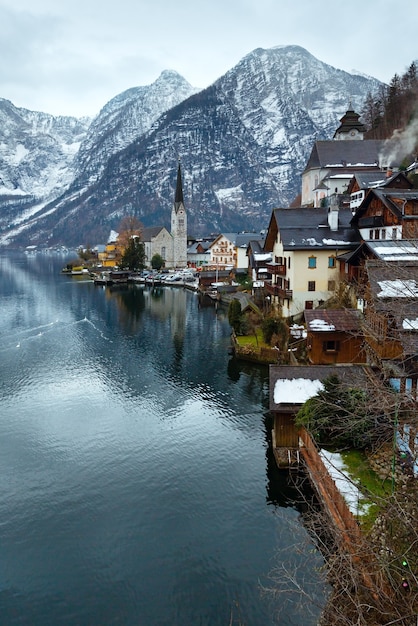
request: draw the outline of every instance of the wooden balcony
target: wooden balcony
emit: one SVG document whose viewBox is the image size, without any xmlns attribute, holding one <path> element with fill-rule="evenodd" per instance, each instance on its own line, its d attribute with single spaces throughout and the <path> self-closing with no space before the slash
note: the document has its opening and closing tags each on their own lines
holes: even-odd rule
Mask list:
<svg viewBox="0 0 418 626">
<path fill-rule="evenodd" d="M 293 291 L 288 289 L 279 288 L 278 286 L 272 284 L 265 281 L 264 286 L 267 292 L 272 295 L 282 299 L 293 299 Z"/>
<path fill-rule="evenodd" d="M 285 276 L 286 274 L 286 265 L 272 262 L 266 264 L 267 271 L 275 275 Z"/>
</svg>

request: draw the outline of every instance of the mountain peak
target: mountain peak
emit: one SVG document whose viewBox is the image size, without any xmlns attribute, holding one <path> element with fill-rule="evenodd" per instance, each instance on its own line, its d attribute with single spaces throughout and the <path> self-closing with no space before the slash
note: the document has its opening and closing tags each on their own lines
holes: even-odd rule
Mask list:
<svg viewBox="0 0 418 626">
<path fill-rule="evenodd" d="M 160 75 L 155 82 L 156 83 L 163 81 L 172 81 L 187 82 L 185 78 L 176 71 L 171 69 L 166 69 L 162 71 Z"/>
<path fill-rule="evenodd" d="M 208 88 L 198 92 L 175 70 L 165 69 L 151 85 L 128 89 L 109 101 L 90 125 L 75 158 L 75 175 L 63 194 L 38 211 L 24 230 L 18 231 L 18 225 L 27 221 L 28 207 L 6 198 L 0 203 L 3 232 L 15 224 L 15 232 L 5 236 L 25 244 L 46 241 L 73 245 L 85 241 L 100 243 L 125 213 L 135 215 L 146 227 L 158 224 L 169 225 L 172 200 L 175 190 L 173 162 L 182 155 L 183 188 L 188 208 L 188 222 L 191 233 L 198 236 L 217 231 L 259 230 L 265 227 L 273 207 L 288 206 L 300 190 L 300 178 L 315 140 L 332 138 L 350 98 L 354 108 L 360 112 L 367 93 L 376 91 L 379 81 L 343 72 L 317 59 L 301 46 L 287 45 L 267 49 L 257 48 Z M 21 188 L 29 180 L 42 180 L 41 170 L 46 158 L 31 159 L 32 170 L 23 167 L 30 148 L 16 141 L 11 148 L 7 168 L 0 164 L 0 181 L 9 188 Z M 24 130 L 23 120 L 12 126 L 12 111 L 4 113 L 7 123 L 0 125 L 0 136 L 10 127 L 15 140 Z M 57 155 L 46 153 L 55 167 L 58 162 Z M 32 145 L 37 141 L 32 132 Z"/>
</svg>

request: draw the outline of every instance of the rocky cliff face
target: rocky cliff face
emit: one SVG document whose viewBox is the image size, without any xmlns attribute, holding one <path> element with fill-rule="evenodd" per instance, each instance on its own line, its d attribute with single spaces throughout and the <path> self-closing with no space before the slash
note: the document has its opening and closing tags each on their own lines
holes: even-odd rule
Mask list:
<svg viewBox="0 0 418 626">
<path fill-rule="evenodd" d="M 68 168 L 70 181 L 65 191 L 53 201 L 44 203 L 37 213 L 13 225 L 13 220 L 21 219 L 23 208 L 18 217 L 9 215 L 10 226 L 3 229 L 3 241 L 25 244 L 57 243 L 72 244 L 105 242 L 111 228 L 116 228 L 123 214 L 134 214 L 146 225 L 169 225 L 176 178 L 177 160 L 181 157 L 185 199 L 190 233 L 198 235 L 222 231 L 261 230 L 267 226 L 272 208 L 289 204 L 300 190 L 300 178 L 314 141 L 331 138 L 350 102 L 359 111 L 368 92 L 376 89 L 379 83 L 375 79 L 343 72 L 321 62 L 299 46 L 285 46 L 267 50 L 257 49 L 207 89 L 197 93 L 175 72 L 166 72 L 150 87 L 139 87 L 120 94 L 106 105 L 81 138 L 80 146 Z"/>
<path fill-rule="evenodd" d="M 9 101 L 0 98 L 0 233 L 8 230 L 16 218 L 21 224 L 28 219 L 37 204 L 46 199 L 55 197 L 67 189 L 74 177 L 73 160 L 79 149 L 81 141 L 85 135 L 90 123 L 89 119 L 78 119 L 70 117 L 57 117 L 16 107 Z"/>
</svg>

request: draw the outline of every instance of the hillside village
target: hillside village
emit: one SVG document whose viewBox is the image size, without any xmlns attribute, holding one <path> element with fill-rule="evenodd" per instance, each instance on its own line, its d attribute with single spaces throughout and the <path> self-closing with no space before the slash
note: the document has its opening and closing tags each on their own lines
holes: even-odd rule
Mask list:
<svg viewBox="0 0 418 626">
<path fill-rule="evenodd" d="M 343 612 L 357 616 L 363 611 L 352 606 L 359 600 L 348 599 L 344 586 L 360 583 L 376 598 L 382 591 L 382 579 L 377 583 L 379 567 L 390 571 L 392 590 L 388 592 L 388 598 L 399 589 L 410 589 L 407 576 L 412 576 L 416 588 L 416 562 L 401 557 L 410 546 L 406 537 L 415 537 L 415 487 L 411 487 L 418 477 L 417 379 L 418 375 L 418 215 L 417 163 L 414 159 L 403 172 L 395 162 L 382 162 L 382 154 L 390 149 L 389 142 L 363 139 L 364 128 L 355 112 L 348 110 L 332 140 L 315 143 L 302 177 L 301 207 L 273 210 L 263 246 L 255 243 L 250 249 L 251 269 L 263 285 L 273 305 L 289 321 L 304 324 L 304 359 L 298 361 L 291 351 L 280 365 L 270 365 L 270 409 L 273 415 L 273 449 L 278 466 L 293 467 L 303 459 L 329 518 L 335 540 L 354 561 L 358 553 L 367 552 L 371 565 L 359 567 L 357 582 L 336 566 L 332 552 L 332 576 L 345 582 L 334 586 L 332 603 L 335 618 L 335 598 L 344 593 Z M 335 469 L 327 463 L 308 431 L 302 426 L 298 414 L 306 402 L 333 387 L 339 388 L 340 397 L 354 389 L 362 390 L 359 397 L 368 398 L 367 413 L 375 416 L 356 433 L 369 457 L 370 464 L 382 480 L 391 479 L 393 484 L 402 485 L 410 492 L 409 508 L 399 505 L 390 522 L 378 519 L 373 528 L 379 528 L 380 546 L 392 556 L 383 564 L 372 548 L 374 532 L 365 540 L 354 515 L 331 476 L 335 477 Z M 336 400 L 328 428 L 338 442 L 347 431 L 358 428 L 363 407 L 360 400 L 342 426 L 338 416 L 342 400 Z M 393 542 L 392 526 L 400 515 L 404 542 Z M 379 607 L 369 623 L 382 623 Z M 410 563 L 408 573 L 397 568 L 398 561 Z M 319 401 L 319 412 L 326 412 L 324 404 Z M 411 600 L 411 612 L 416 610 L 415 600 Z M 326 420 L 320 415 L 318 425 Z"/>
<path fill-rule="evenodd" d="M 311 380 L 315 375 L 313 366 L 354 366 L 368 367 L 401 392 L 407 390 L 409 398 L 417 398 L 418 296 L 416 273 L 418 266 L 418 189 L 414 186 L 418 165 L 415 161 L 401 171 L 398 164 L 386 156 L 396 152 L 387 140 L 364 139 L 365 128 L 356 112 L 350 108 L 341 119 L 332 140 L 315 142 L 302 176 L 300 206 L 273 209 L 269 223 L 261 233 L 222 233 L 198 240 L 189 240 L 187 233 L 187 213 L 184 202 L 180 161 L 171 219 L 171 233 L 164 227 L 145 228 L 141 232 L 147 267 L 155 254 L 164 259 L 166 268 L 189 269 L 194 271 L 202 291 L 210 289 L 231 301 L 231 289 L 246 307 L 249 298 L 242 299 L 242 290 L 236 280 L 238 274 L 247 276 L 252 287 L 251 299 L 266 310 L 285 319 L 289 325 L 303 324 L 305 332 L 303 360 L 296 361 L 296 355 L 280 353 L 278 344 L 270 353 L 272 389 L 280 377 L 286 376 L 285 366 L 295 363 L 309 367 L 298 375 Z M 113 267 L 121 255 L 116 234 L 98 254 L 103 267 Z M 416 430 L 409 430 L 404 443 L 413 462 L 413 472 L 418 475 L 417 457 L 418 443 Z M 289 441 L 284 442 L 285 460 L 293 457 L 288 450 L 300 446 L 294 432 Z"/>
<path fill-rule="evenodd" d="M 273 417 L 272 446 L 278 467 L 295 468 L 303 460 L 337 534 L 344 532 L 346 549 L 352 556 L 362 540 L 357 522 L 332 478 L 316 444 L 296 418 L 304 403 L 325 388 L 327 380 L 335 376 L 344 389 L 361 388 L 371 404 L 377 404 L 384 421 L 392 430 L 389 440 L 380 420 L 377 429 L 383 431 L 369 451 L 371 465 L 382 480 L 415 481 L 418 477 L 418 427 L 416 416 L 418 365 L 418 164 L 413 158 L 409 166 L 401 170 L 398 164 L 382 157 L 391 151 L 390 141 L 363 138 L 365 129 L 357 113 L 349 108 L 331 140 L 315 142 L 302 176 L 299 206 L 273 209 L 269 223 L 261 233 L 220 233 L 206 239 L 194 240 L 187 239 L 187 213 L 184 204 L 180 162 L 178 166 L 176 193 L 172 211 L 172 233 L 163 228 L 146 228 L 141 233 L 148 261 L 157 253 L 165 260 L 167 267 L 190 268 L 198 276 L 201 291 L 216 290 L 218 300 L 239 300 L 242 312 L 259 310 L 261 316 L 285 320 L 290 332 L 282 343 L 275 334 L 268 348 L 262 353 L 270 364 L 270 411 Z M 113 266 L 118 243 L 115 237 L 99 255 L 104 266 Z M 239 274 L 247 276 L 252 292 L 244 294 L 236 279 Z M 257 360 L 260 350 L 239 353 L 241 357 Z M 370 580 L 365 585 L 369 592 L 379 586 Z"/>
</svg>

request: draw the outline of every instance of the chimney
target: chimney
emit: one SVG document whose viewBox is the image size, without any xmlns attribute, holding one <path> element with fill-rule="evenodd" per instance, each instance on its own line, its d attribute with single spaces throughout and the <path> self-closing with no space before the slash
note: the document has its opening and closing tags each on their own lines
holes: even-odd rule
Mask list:
<svg viewBox="0 0 418 626">
<path fill-rule="evenodd" d="M 328 211 L 328 223 L 330 230 L 334 232 L 338 230 L 338 225 L 339 209 L 338 202 L 336 196 L 332 196 L 330 205 Z"/>
</svg>

